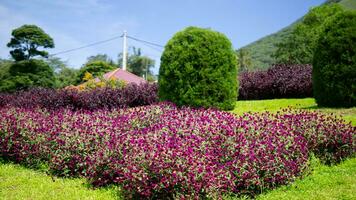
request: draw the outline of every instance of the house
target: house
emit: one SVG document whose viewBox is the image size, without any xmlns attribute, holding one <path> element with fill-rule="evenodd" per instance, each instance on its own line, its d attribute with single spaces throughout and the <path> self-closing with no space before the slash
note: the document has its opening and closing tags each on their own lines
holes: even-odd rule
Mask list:
<svg viewBox="0 0 356 200">
<path fill-rule="evenodd" d="M 104 74 L 102 77 L 106 80 L 108 80 L 112 79 L 125 81 L 127 84 L 132 83 L 140 84 L 145 83 L 147 83 L 148 82 L 144 79 L 134 74 L 120 68 L 114 70 Z M 98 78 L 93 79 L 97 82 L 101 80 Z"/>
</svg>

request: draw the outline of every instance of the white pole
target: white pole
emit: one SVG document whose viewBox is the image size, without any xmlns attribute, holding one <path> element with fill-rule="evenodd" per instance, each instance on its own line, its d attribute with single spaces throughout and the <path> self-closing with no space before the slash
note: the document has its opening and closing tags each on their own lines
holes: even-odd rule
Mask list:
<svg viewBox="0 0 356 200">
<path fill-rule="evenodd" d="M 127 66 L 127 31 L 125 30 L 123 34 L 123 62 L 122 60 L 123 64 L 122 62 L 123 70 L 125 70 L 126 72 Z"/>
</svg>

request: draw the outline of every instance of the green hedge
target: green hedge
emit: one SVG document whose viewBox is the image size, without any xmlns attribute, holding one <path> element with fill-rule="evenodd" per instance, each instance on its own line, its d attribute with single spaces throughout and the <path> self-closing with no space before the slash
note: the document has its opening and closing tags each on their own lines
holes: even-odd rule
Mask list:
<svg viewBox="0 0 356 200">
<path fill-rule="evenodd" d="M 347 107 L 356 106 L 356 44 L 356 11 L 345 11 L 336 16 L 325 25 L 325 29 L 321 34 L 314 54 L 312 75 L 314 96 L 319 106 L 336 107 Z"/>
<path fill-rule="evenodd" d="M 161 58 L 161 64 L 159 74 L 159 94 L 160 100 L 166 100 L 171 101 L 181 106 L 188 105 L 198 107 L 215 107 L 226 110 L 233 109 L 237 96 L 237 63 L 235 54 L 231 43 L 226 36 L 221 33 L 207 29 L 193 27 L 189 27 L 177 33 L 173 37 L 167 44 Z"/>
</svg>

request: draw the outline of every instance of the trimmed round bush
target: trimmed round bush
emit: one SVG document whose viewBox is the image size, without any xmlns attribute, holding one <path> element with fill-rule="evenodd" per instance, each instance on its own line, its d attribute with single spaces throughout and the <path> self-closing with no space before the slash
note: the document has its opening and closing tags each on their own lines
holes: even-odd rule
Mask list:
<svg viewBox="0 0 356 200">
<path fill-rule="evenodd" d="M 313 63 L 313 70 L 312 75 L 314 96 L 318 105 L 320 106 L 335 107 L 347 107 L 356 106 L 356 93 L 355 95 L 356 87 L 356 12 L 352 11 L 346 11 L 336 16 L 326 24 L 324 32 L 321 33 L 314 56 Z"/>
<path fill-rule="evenodd" d="M 167 100 L 175 103 L 180 106 L 184 105 L 188 105 L 196 107 L 214 107 L 226 110 L 233 109 L 237 98 L 237 63 L 235 54 L 231 43 L 227 37 L 221 33 L 207 29 L 192 27 L 188 27 L 182 31 L 178 32 L 168 42 L 161 58 L 161 64 L 159 74 L 159 96 L 160 100 Z"/>
</svg>

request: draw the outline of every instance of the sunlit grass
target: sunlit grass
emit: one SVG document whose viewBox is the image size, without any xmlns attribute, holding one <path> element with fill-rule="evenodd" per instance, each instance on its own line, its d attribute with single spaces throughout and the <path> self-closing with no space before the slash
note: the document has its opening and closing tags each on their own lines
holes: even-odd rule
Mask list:
<svg viewBox="0 0 356 200">
<path fill-rule="evenodd" d="M 258 199 L 262 200 L 283 199 L 289 200 L 294 199 L 307 199 L 320 200 L 343 199 L 356 199 L 356 157 L 345 161 L 339 165 L 333 166 L 326 166 L 319 163 L 313 166 L 314 172 L 313 170 L 312 174 L 300 180 L 298 180 L 290 186 L 284 186 L 277 189 L 258 196 L 257 200 Z"/>
<path fill-rule="evenodd" d="M 318 107 L 314 99 L 315 98 L 305 98 L 303 99 L 284 99 L 262 100 L 257 100 L 237 101 L 235 108 L 232 112 L 239 115 L 248 112 L 258 112 L 269 111 L 273 112 L 289 107 L 300 109 L 313 110 L 322 112 L 327 113 L 332 113 L 340 116 L 348 122 L 352 122 L 353 125 L 356 126 L 356 107 L 348 108 L 322 108 Z"/>
<path fill-rule="evenodd" d="M 120 199 L 118 195 L 120 190 L 117 188 L 111 188 L 91 189 L 85 180 L 76 178 L 76 179 L 61 178 L 51 177 L 42 172 L 25 168 L 16 164 L 6 163 L 0 163 L 0 199 L 7 200 L 26 200 L 24 199 L 33 200 L 81 200 L 109 200 Z"/>
</svg>

